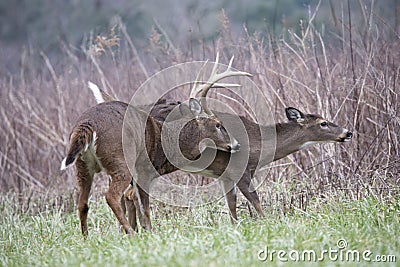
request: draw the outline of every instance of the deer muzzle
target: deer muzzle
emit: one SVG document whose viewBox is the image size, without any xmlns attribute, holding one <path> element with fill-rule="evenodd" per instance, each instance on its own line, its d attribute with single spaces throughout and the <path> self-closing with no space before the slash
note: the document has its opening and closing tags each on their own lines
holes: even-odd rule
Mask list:
<svg viewBox="0 0 400 267">
<path fill-rule="evenodd" d="M 235 138 L 234 140 L 231 144 L 227 146 L 227 151 L 233 153 L 238 152 L 240 149 L 240 144 Z"/>
<path fill-rule="evenodd" d="M 340 143 L 341 142 L 346 142 L 351 141 L 353 134 L 352 132 L 346 129 L 345 129 L 342 137 L 341 135 L 339 138 Z"/>
</svg>

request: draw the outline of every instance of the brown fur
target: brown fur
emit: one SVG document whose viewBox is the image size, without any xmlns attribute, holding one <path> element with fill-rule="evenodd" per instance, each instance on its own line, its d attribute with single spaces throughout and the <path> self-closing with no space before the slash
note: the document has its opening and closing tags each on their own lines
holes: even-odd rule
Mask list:
<svg viewBox="0 0 400 267">
<path fill-rule="evenodd" d="M 82 233 L 87 236 L 87 216 L 89 208 L 88 201 L 94 174 L 103 170 L 112 177 L 106 196 L 106 200 L 126 233 L 130 233 L 131 229 L 125 215 L 124 209 L 121 205 L 121 200 L 123 193 L 128 187 L 132 179 L 132 174 L 138 174 L 134 179 L 134 184 L 138 189 L 141 206 L 143 210 L 138 218 L 145 229 L 151 229 L 150 216 L 149 197 L 148 193 L 152 179 L 158 176 L 151 163 L 157 168 L 166 162 L 161 153 L 161 127 L 172 134 L 177 132 L 178 119 L 172 122 L 162 124 L 145 113 L 122 102 L 113 101 L 99 104 L 89 109 L 81 115 L 72 131 L 70 148 L 66 159 L 75 159 L 77 179 L 79 190 L 78 209 Z M 199 155 L 198 144 L 203 138 L 213 138 L 218 148 L 225 148 L 230 145 L 230 138 L 225 129 L 219 130 L 217 135 L 216 125 L 220 122 L 215 118 L 201 117 L 195 120 L 190 112 L 191 117 L 182 129 L 182 136 L 191 136 L 190 140 L 186 138 L 179 139 L 180 144 L 184 149 L 186 158 L 193 159 Z M 129 119 L 124 121 L 125 114 L 129 114 Z M 121 131 L 124 123 L 125 130 Z M 135 204 L 140 206 L 139 202 Z"/>
</svg>

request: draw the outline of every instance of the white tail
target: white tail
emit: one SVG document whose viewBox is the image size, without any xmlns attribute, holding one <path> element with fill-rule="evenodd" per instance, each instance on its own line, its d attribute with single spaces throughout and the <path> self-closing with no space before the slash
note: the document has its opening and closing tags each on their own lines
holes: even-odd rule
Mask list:
<svg viewBox="0 0 400 267">
<path fill-rule="evenodd" d="M 64 170 L 68 168 L 69 167 L 71 166 L 67 166 L 66 163 L 66 159 L 65 157 L 62 161 L 61 165 L 60 170 Z"/>
<path fill-rule="evenodd" d="M 97 103 L 101 103 L 105 102 L 105 101 L 99 88 L 97 85 L 89 81 L 88 82 L 88 86 L 92 92 L 97 102 Z"/>
</svg>

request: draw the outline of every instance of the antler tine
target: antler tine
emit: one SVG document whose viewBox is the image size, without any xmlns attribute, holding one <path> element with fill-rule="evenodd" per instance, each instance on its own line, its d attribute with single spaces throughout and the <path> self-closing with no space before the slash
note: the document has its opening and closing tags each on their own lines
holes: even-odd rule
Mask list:
<svg viewBox="0 0 400 267">
<path fill-rule="evenodd" d="M 232 64 L 234 59 L 234 55 L 230 60 L 227 69 L 223 72 L 218 74 L 217 71 L 219 55 L 219 53 L 217 53 L 217 57 L 212 70 L 210 77 L 206 83 L 202 85 L 198 91 L 201 92 L 201 103 L 205 112 L 206 113 L 212 116 L 214 115 L 208 108 L 206 101 L 206 96 L 210 88 L 215 87 L 226 87 L 228 86 L 237 87 L 241 86 L 238 84 L 222 84 L 216 83 L 220 80 L 227 77 L 236 76 L 246 76 L 251 77 L 252 75 L 250 73 L 238 71 L 233 71 L 232 68 Z"/>
<path fill-rule="evenodd" d="M 212 76 L 216 75 L 217 68 L 219 63 L 219 52 L 217 52 L 216 59 L 212 70 L 211 73 L 210 77 L 214 77 Z"/>
<path fill-rule="evenodd" d="M 231 69 L 234 58 L 234 55 L 233 55 L 230 60 L 228 66 L 228 70 L 230 70 Z"/>
<path fill-rule="evenodd" d="M 200 70 L 197 76 L 192 89 L 190 93 L 190 98 L 195 98 L 197 94 L 201 93 L 200 98 L 201 96 L 201 103 L 203 107 L 205 113 L 212 116 L 214 115 L 208 108 L 206 102 L 206 96 L 210 88 L 215 87 L 213 88 L 230 87 L 240 87 L 240 85 L 238 84 L 220 83 L 216 83 L 220 80 L 227 77 L 236 76 L 244 76 L 253 77 L 250 73 L 240 71 L 236 71 L 232 70 L 232 63 L 233 65 L 234 56 L 232 56 L 229 62 L 227 69 L 223 72 L 218 74 L 217 71 L 219 63 L 219 52 L 217 52 L 216 59 L 213 66 L 210 76 L 206 82 L 201 81 L 208 61 L 207 60 Z"/>
<path fill-rule="evenodd" d="M 233 71 L 232 69 L 232 65 L 234 57 L 233 55 L 229 63 L 228 68 L 223 72 L 218 74 L 217 75 L 216 70 L 218 63 L 218 61 L 216 61 L 214 67 L 213 66 L 213 71 L 210 77 L 207 82 L 203 85 L 201 86 L 201 90 L 197 91 L 201 92 L 201 96 L 202 98 L 206 97 L 207 94 L 210 88 L 214 87 L 214 84 L 220 80 L 227 77 L 236 76 L 246 76 L 251 77 L 253 76 L 249 73 L 240 71 Z"/>
<path fill-rule="evenodd" d="M 203 90 L 203 86 L 200 85 L 201 81 L 202 83 L 201 78 L 202 78 L 204 74 L 205 68 L 208 62 L 208 60 L 206 60 L 206 61 L 201 68 L 194 82 L 194 84 L 190 93 L 190 98 L 195 98 L 197 94 Z M 219 61 L 219 52 L 217 52 L 216 58 L 210 77 L 212 77 L 216 75 L 217 68 Z"/>
<path fill-rule="evenodd" d="M 194 82 L 194 84 L 190 93 L 190 98 L 195 98 L 199 91 L 197 88 L 200 87 L 199 84 L 204 73 L 205 68 L 208 62 L 208 59 L 201 68 Z"/>
</svg>

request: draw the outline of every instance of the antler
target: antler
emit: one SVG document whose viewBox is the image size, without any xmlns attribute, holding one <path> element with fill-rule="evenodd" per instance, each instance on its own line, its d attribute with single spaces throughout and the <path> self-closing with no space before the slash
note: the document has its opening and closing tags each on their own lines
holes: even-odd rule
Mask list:
<svg viewBox="0 0 400 267">
<path fill-rule="evenodd" d="M 201 82 L 200 80 L 204 73 L 205 68 L 208 62 L 208 61 L 203 65 L 199 72 L 197 76 L 190 94 L 190 98 L 195 98 L 197 94 L 201 93 L 200 98 L 201 96 L 201 102 L 205 112 L 209 115 L 214 115 L 208 108 L 206 104 L 206 96 L 210 88 L 240 87 L 240 84 L 218 83 L 217 82 L 222 79 L 227 77 L 236 76 L 244 76 L 253 77 L 250 73 L 240 71 L 236 71 L 232 70 L 232 66 L 234 55 L 230 60 L 228 67 L 225 71 L 221 73 L 217 73 L 218 64 L 219 60 L 219 53 L 217 52 L 216 60 L 215 62 L 209 78 L 206 82 Z"/>
</svg>

